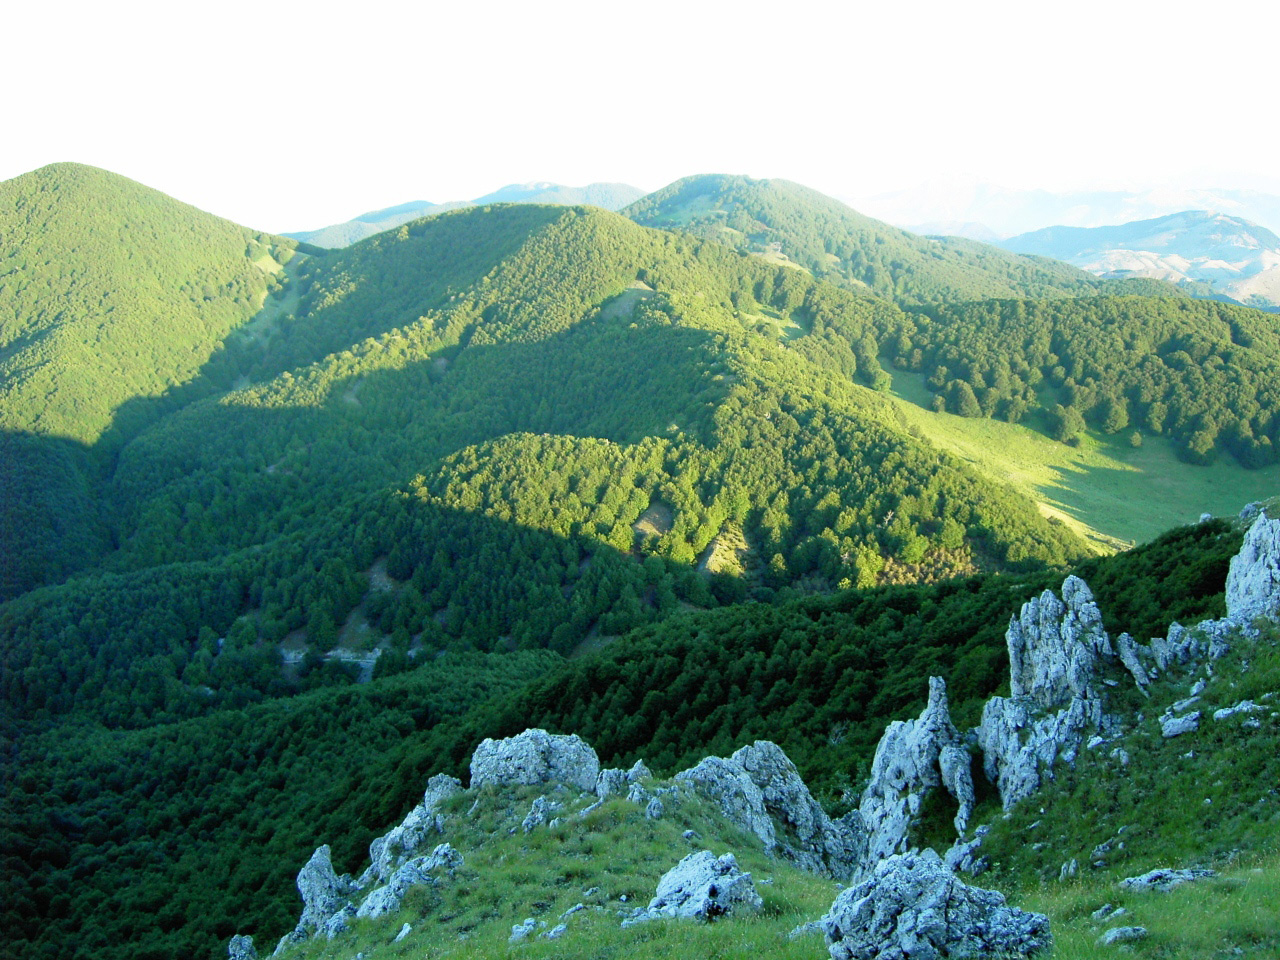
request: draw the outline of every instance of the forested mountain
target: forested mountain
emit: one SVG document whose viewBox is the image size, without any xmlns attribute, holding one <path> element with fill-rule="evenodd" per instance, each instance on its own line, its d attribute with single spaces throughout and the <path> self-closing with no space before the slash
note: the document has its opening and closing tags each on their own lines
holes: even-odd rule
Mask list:
<svg viewBox="0 0 1280 960">
<path fill-rule="evenodd" d="M 609 210 L 620 210 L 645 194 L 637 188 L 619 183 L 595 183 L 582 187 L 570 187 L 547 182 L 513 184 L 470 201 L 453 201 L 439 204 L 422 201 L 415 201 L 363 214 L 349 221 L 314 230 L 289 233 L 290 237 L 329 249 L 346 247 L 363 239 L 426 216 L 472 205 L 481 206 L 498 203 L 512 203 L 597 206 Z"/>
<path fill-rule="evenodd" d="M 1207 211 L 1186 211 L 1168 216 L 1116 225 L 1090 228 L 1055 226 L 1009 238 L 1000 245 L 1014 252 L 1059 258 L 1096 274 L 1111 277 L 1151 277 L 1207 287 L 1234 300 L 1256 306 L 1274 308 L 1280 305 L 1280 238 L 1270 230 L 1240 218 Z"/>
<path fill-rule="evenodd" d="M 122 449 L 102 496 L 111 504 L 117 550 L 103 561 L 111 576 L 83 578 L 14 602 L 0 616 L 7 661 L 5 700 L 21 713 L 89 710 L 131 725 L 156 715 L 185 716 L 246 696 L 286 692 L 271 665 L 275 646 L 300 629 L 311 646 L 327 651 L 354 616 L 398 649 L 549 647 L 566 652 L 592 634 L 612 635 L 679 610 L 789 591 L 940 577 L 973 570 L 1059 563 L 1082 554 L 1084 545 L 1033 508 L 899 430 L 890 406 L 863 385 L 882 382 L 870 320 L 885 307 L 705 241 L 649 230 L 597 209 L 502 205 L 433 217 L 302 266 L 296 280 L 298 311 L 229 344 L 207 367 L 215 383 L 242 376 L 259 382 L 188 404 Z M 379 556 L 395 589 L 371 597 L 368 572 Z"/>
<path fill-rule="evenodd" d="M 1047 259 L 1012 255 L 994 246 L 954 237 L 921 237 L 859 214 L 843 204 L 806 187 L 783 180 L 754 180 L 740 176 L 703 175 L 682 179 L 632 204 L 623 212 L 643 225 L 685 230 L 754 254 L 782 255 L 822 278 L 904 303 L 1014 297 L 1077 296 L 1097 291 L 1097 280 L 1085 272 Z"/>
<path fill-rule="evenodd" d="M 205 213 L 118 175 L 78 164 L 56 164 L 0 184 L 0 492 L 0 526 L 9 554 L 0 574 L 0 599 L 69 570 L 76 556 L 94 556 L 105 544 L 106 531 L 95 512 L 91 486 L 114 452 L 140 430 L 177 406 L 170 394 L 190 385 L 226 336 L 258 314 L 270 292 L 279 290 L 283 267 L 295 254 L 297 242 L 253 231 Z"/>
</svg>

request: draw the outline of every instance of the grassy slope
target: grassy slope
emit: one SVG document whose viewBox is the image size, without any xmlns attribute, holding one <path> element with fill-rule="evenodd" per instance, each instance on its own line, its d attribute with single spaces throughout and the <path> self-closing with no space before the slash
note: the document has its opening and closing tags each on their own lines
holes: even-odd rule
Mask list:
<svg viewBox="0 0 1280 960">
<path fill-rule="evenodd" d="M 816 919 L 828 909 L 839 887 L 766 858 L 753 838 L 736 831 L 699 800 L 667 801 L 665 817 L 647 821 L 639 807 L 616 798 L 581 822 L 570 815 L 564 824 L 527 833 L 513 828 L 540 790 L 510 793 L 483 792 L 450 800 L 445 837 L 467 857 L 456 881 L 411 894 L 400 914 L 357 924 L 353 938 L 307 943 L 286 954 L 290 957 L 339 958 L 358 950 L 369 960 L 404 956 L 497 958 L 518 955 L 533 957 L 815 957 L 823 954 L 819 935 L 788 939 L 795 926 Z M 974 821 L 995 819 L 996 827 L 982 849 L 996 860 L 995 868 L 975 883 L 1006 892 L 1015 905 L 1049 914 L 1055 937 L 1052 960 L 1095 957 L 1101 933 L 1118 926 L 1143 925 L 1150 935 L 1129 954 L 1166 960 L 1274 957 L 1280 945 L 1280 858 L 1277 854 L 1276 742 L 1280 727 L 1274 712 L 1261 714 L 1257 730 L 1243 725 L 1242 718 L 1215 723 L 1207 719 L 1200 732 L 1162 743 L 1154 714 L 1184 694 L 1190 677 L 1173 675 L 1157 684 L 1148 705 L 1132 691 L 1121 695 L 1131 728 L 1119 741 L 1134 757 L 1124 773 L 1099 750 L 1085 755 L 1079 769 L 1002 819 L 995 804 L 980 808 Z M 703 924 L 667 922 L 622 930 L 618 918 L 649 899 L 660 874 L 691 849 L 731 850 L 758 882 L 766 903 L 762 915 Z M 1280 661 L 1274 633 L 1255 648 L 1220 662 L 1201 705 L 1208 711 L 1280 688 Z M 1222 875 L 1164 895 L 1121 891 L 1118 881 L 1160 866 L 1214 866 Z M 509 946 L 510 928 L 530 916 L 554 927 L 563 912 L 580 901 L 588 909 L 571 917 L 563 940 Z M 1105 865 L 1090 866 L 1090 848 L 1117 835 L 1128 841 L 1104 855 Z M 1082 863 L 1082 874 L 1066 882 L 1057 880 L 1058 864 L 1073 855 Z M 1091 915 L 1106 904 L 1125 908 L 1126 916 L 1100 923 Z M 414 928 L 400 944 L 388 943 L 404 922 Z M 691 845 L 680 834 L 695 829 L 701 839 Z M 587 803 L 562 796 L 571 812 Z M 1131 708 L 1146 706 L 1136 723 Z"/>
<path fill-rule="evenodd" d="M 890 369 L 893 379 L 893 394 L 909 424 L 937 446 L 955 454 L 989 477 L 1012 487 L 1036 501 L 1047 515 L 1058 517 L 1102 552 L 1148 541 L 1174 525 L 1190 522 L 1205 512 L 1219 516 L 1235 514 L 1243 503 L 1265 499 L 1280 491 L 1280 466 L 1248 471 L 1224 457 L 1206 467 L 1189 466 L 1178 459 L 1171 443 L 1163 438 L 1145 438 L 1142 448 L 1133 448 L 1120 436 L 1108 437 L 1092 432 L 1078 448 L 1062 444 L 1027 426 L 934 412 L 929 407 L 933 396 L 919 374 Z"/>
</svg>

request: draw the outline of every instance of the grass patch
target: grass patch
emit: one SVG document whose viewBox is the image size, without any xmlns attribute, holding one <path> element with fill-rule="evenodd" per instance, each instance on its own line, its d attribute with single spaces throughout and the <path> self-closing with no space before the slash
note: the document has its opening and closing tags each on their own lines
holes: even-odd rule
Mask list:
<svg viewBox="0 0 1280 960">
<path fill-rule="evenodd" d="M 1089 432 L 1078 447 L 1066 446 L 1026 426 L 931 411 L 932 395 L 920 374 L 888 368 L 893 380 L 892 393 L 907 424 L 937 446 L 956 455 L 992 479 L 1015 488 L 1038 503 L 1045 514 L 1066 523 L 1103 553 L 1148 541 L 1172 527 L 1195 521 L 1203 512 L 1225 517 L 1236 514 L 1246 502 L 1267 499 L 1280 487 L 1280 465 L 1249 471 L 1222 456 L 1209 466 L 1193 466 L 1178 460 L 1172 444 L 1160 437 L 1146 437 L 1140 449 L 1127 445 L 1128 430 L 1111 437 Z"/>
</svg>

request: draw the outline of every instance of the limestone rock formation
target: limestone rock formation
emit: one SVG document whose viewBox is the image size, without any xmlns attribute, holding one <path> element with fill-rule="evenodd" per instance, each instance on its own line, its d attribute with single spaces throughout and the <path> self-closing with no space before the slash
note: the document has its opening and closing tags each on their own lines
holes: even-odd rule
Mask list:
<svg viewBox="0 0 1280 960">
<path fill-rule="evenodd" d="M 1237 623 L 1245 624 L 1260 616 L 1274 617 L 1280 610 L 1280 519 L 1273 520 L 1260 513 L 1247 531 L 1240 551 L 1231 561 L 1226 583 L 1227 618 Z"/>
<path fill-rule="evenodd" d="M 528 833 L 551 820 L 553 815 L 561 808 L 560 804 L 550 800 L 544 795 L 536 798 L 533 803 L 529 812 L 522 822 L 521 826 L 524 833 Z"/>
<path fill-rule="evenodd" d="M 1199 726 L 1200 710 L 1182 717 L 1167 716 L 1161 719 L 1161 732 L 1163 738 L 1170 739 L 1197 730 Z"/>
<path fill-rule="evenodd" d="M 548 783 L 562 783 L 586 792 L 595 792 L 599 773 L 599 760 L 594 750 L 577 735 L 553 735 L 537 728 L 527 730 L 517 736 L 500 740 L 486 739 L 476 748 L 470 764 L 471 788 L 508 785 L 540 785 Z"/>
<path fill-rule="evenodd" d="M 229 960 L 258 960 L 258 954 L 254 946 L 252 936 L 237 935 L 232 937 L 228 947 Z"/>
<path fill-rule="evenodd" d="M 865 849 L 865 836 L 860 816 L 855 813 L 834 822 L 812 796 L 792 762 L 778 746 L 768 741 L 758 741 L 737 751 L 729 758 L 707 757 L 695 767 L 677 774 L 677 780 L 691 783 L 717 802 L 724 816 L 759 837 L 768 852 L 779 855 L 808 870 L 827 873 L 841 880 L 850 877 L 861 865 Z"/>
<path fill-rule="evenodd" d="M 602 800 L 606 799 L 610 795 L 627 793 L 630 786 L 642 779 L 651 777 L 652 773 L 642 761 L 638 760 L 629 770 L 624 771 L 618 768 L 605 769 L 600 771 L 595 789 L 597 797 Z"/>
<path fill-rule="evenodd" d="M 1146 928 L 1139 926 L 1125 926 L 1111 929 L 1105 932 L 1098 940 L 1098 944 L 1104 946 L 1111 946 L 1119 944 L 1138 942 L 1147 938 L 1148 932 Z"/>
<path fill-rule="evenodd" d="M 1019 616 L 1012 618 L 1006 636 L 1010 659 L 1011 698 L 1028 699 L 1039 709 L 1055 709 L 1066 705 L 1075 697 L 1097 697 L 1095 685 L 1099 658 L 1114 656 L 1108 636 L 1103 628 L 1101 614 L 1086 583 L 1074 575 L 1063 580 L 1061 601 L 1048 589 L 1023 605 Z"/>
<path fill-rule="evenodd" d="M 1071 575 L 1063 582 L 1061 601 L 1049 591 L 1023 605 L 1020 616 L 1013 618 L 1006 634 L 1011 666 L 1011 698 L 992 697 L 984 708 L 982 722 L 975 734 L 983 752 L 985 773 L 998 787 L 1005 809 L 1034 792 L 1059 762 L 1072 765 L 1085 738 L 1105 723 L 1097 680 L 1100 663 L 1115 658 L 1094 599 L 1084 581 Z"/>
<path fill-rule="evenodd" d="M 842 891 L 821 921 L 833 960 L 905 960 L 909 958 L 982 957 L 997 955 L 1029 955 L 1052 944 L 1047 917 L 1009 907 L 1001 894 L 964 884 L 950 871 L 935 852 L 927 850 L 919 854 L 896 855 L 880 862 L 867 880 Z"/>
<path fill-rule="evenodd" d="M 356 915 L 360 917 L 376 917 L 399 910 L 403 899 L 409 888 L 415 885 L 432 885 L 438 882 L 438 878 L 431 875 L 433 871 L 446 871 L 451 874 L 462 865 L 463 858 L 450 844 L 444 843 L 437 846 L 429 856 L 418 857 L 403 864 L 391 876 L 387 884 L 372 891 L 361 904 Z"/>
<path fill-rule="evenodd" d="M 442 802 L 463 790 L 459 779 L 439 773 L 428 781 L 423 801 L 413 808 L 401 823 L 385 835 L 373 841 L 370 846 L 371 870 L 360 878 L 362 886 L 374 880 L 385 884 L 399 866 L 411 859 L 431 834 L 442 833 L 443 823 L 436 811 Z"/>
<path fill-rule="evenodd" d="M 958 834 L 963 834 L 974 806 L 974 793 L 969 754 L 949 715 L 944 679 L 930 677 L 928 705 L 917 720 L 891 722 L 878 744 L 871 768 L 870 780 L 861 797 L 859 813 L 868 835 L 867 862 L 872 863 L 896 853 L 904 852 L 909 824 L 919 814 L 924 797 L 933 789 L 944 786 L 959 805 L 954 822 Z"/>
<path fill-rule="evenodd" d="M 725 915 L 759 911 L 763 904 L 749 873 L 743 873 L 731 852 L 719 857 L 705 850 L 688 855 L 662 877 L 657 886 L 655 896 L 647 908 L 640 908 L 624 922 L 623 927 L 661 917 L 709 920 Z"/>
<path fill-rule="evenodd" d="M 301 932 L 318 933 L 335 913 L 347 903 L 348 896 L 356 890 L 355 886 L 348 875 L 337 876 L 332 865 L 330 848 L 327 844 L 319 847 L 298 874 L 296 884 L 304 903 L 304 907 L 297 929 Z"/>
</svg>

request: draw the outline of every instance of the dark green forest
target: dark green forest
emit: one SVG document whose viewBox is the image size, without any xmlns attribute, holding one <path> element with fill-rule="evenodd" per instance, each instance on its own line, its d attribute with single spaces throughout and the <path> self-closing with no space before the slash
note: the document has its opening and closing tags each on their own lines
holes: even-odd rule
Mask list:
<svg viewBox="0 0 1280 960">
<path fill-rule="evenodd" d="M 1061 583 L 1062 572 L 968 578 L 934 586 L 888 587 L 690 614 L 634 630 L 598 654 L 566 660 L 553 653 L 449 654 L 399 675 L 344 689 L 325 689 L 138 731 L 110 731 L 84 720 L 11 746 L 0 807 L 0 849 L 7 886 L 0 925 L 14 950 L 27 958 L 213 956 L 239 926 L 277 935 L 292 926 L 298 905 L 292 877 L 317 844 L 330 842 L 338 869 L 360 870 L 370 841 L 417 802 L 425 779 L 438 771 L 463 776 L 476 743 L 536 726 L 583 735 L 609 765 L 628 765 L 640 757 L 664 776 L 759 737 L 778 741 L 828 807 L 839 812 L 858 789 L 886 721 L 917 713 L 927 694 L 926 676 L 944 675 L 957 724 L 976 723 L 983 700 L 1007 681 L 1004 626 L 1029 595 Z M 1189 622 L 1223 613 L 1222 583 L 1241 536 L 1221 521 L 1174 531 L 1145 548 L 1074 568 L 1094 586 L 1108 629 L 1143 637 L 1162 632 L 1171 618 Z"/>
<path fill-rule="evenodd" d="M 1127 296 L 1082 299 L 1069 302 L 1005 300 L 919 308 L 884 345 L 896 365 L 926 374 L 941 407 L 961 415 L 998 417 L 1015 423 L 1039 407 L 1048 414 L 1048 429 L 1057 439 L 1072 442 L 1087 425 L 1109 434 L 1122 432 L 1171 437 L 1188 463 L 1204 463 L 1224 451 L 1248 468 L 1276 463 L 1280 455 L 1280 335 L 1269 317 L 1257 310 L 1205 300 Z"/>
<path fill-rule="evenodd" d="M 1086 272 L 1052 259 L 1015 255 L 990 245 L 952 237 L 921 237 L 857 213 L 841 203 L 804 186 L 782 180 L 755 180 L 741 176 L 703 175 L 684 178 L 635 202 L 623 212 L 645 226 L 679 229 L 726 244 L 743 252 L 764 253 L 774 247 L 817 277 L 904 304 L 1010 297 L 1057 297 L 1086 295 L 1097 291 L 1101 281 Z"/>
</svg>

